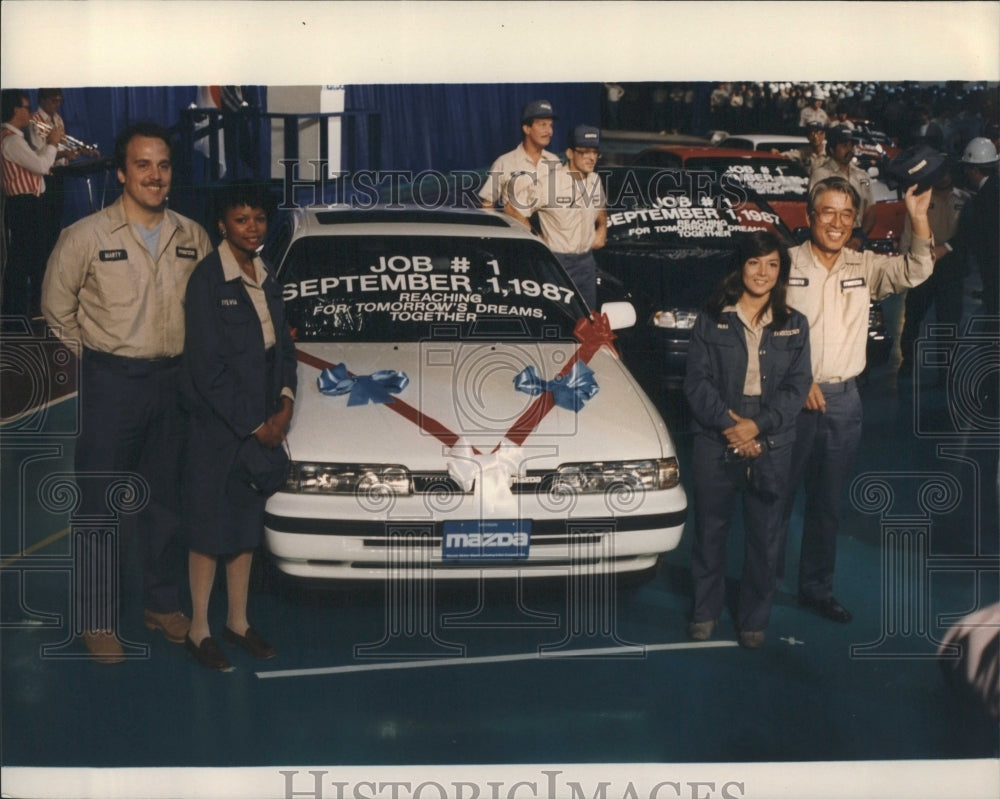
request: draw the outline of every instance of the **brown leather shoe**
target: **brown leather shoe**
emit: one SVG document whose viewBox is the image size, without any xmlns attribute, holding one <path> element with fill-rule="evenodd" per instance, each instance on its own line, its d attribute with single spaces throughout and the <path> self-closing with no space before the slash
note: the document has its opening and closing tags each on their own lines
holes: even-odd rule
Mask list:
<svg viewBox="0 0 1000 799">
<path fill-rule="evenodd" d="M 744 648 L 755 649 L 761 647 L 765 639 L 765 633 L 762 631 L 742 631 L 739 636 L 739 645 Z"/>
<path fill-rule="evenodd" d="M 190 620 L 181 610 L 170 613 L 156 613 L 147 609 L 144 613 L 144 624 L 148 629 L 161 631 L 167 640 L 174 643 L 183 643 L 190 629 Z"/>
<path fill-rule="evenodd" d="M 706 620 L 708 621 L 690 622 L 687 629 L 688 635 L 692 640 L 703 641 L 708 640 L 711 636 L 716 625 L 716 620 Z"/>
<path fill-rule="evenodd" d="M 263 659 L 270 659 L 276 657 L 277 649 L 260 636 L 251 626 L 244 635 L 239 635 L 226 626 L 223 631 L 223 639 L 230 645 L 239 646 L 256 658 Z"/>
<path fill-rule="evenodd" d="M 124 651 L 114 632 L 110 630 L 92 630 L 83 632 L 84 643 L 88 651 L 97 663 L 112 664 L 120 663 L 125 660 Z"/>
</svg>

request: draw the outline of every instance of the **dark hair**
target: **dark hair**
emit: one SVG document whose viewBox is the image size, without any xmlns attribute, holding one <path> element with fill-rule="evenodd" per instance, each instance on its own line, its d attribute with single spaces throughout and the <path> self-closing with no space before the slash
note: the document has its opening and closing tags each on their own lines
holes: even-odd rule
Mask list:
<svg viewBox="0 0 1000 799">
<path fill-rule="evenodd" d="M 37 92 L 37 98 L 39 103 L 44 100 L 63 96 L 63 92 L 61 88 L 40 88 Z"/>
<path fill-rule="evenodd" d="M 779 236 L 768 231 L 758 230 L 739 237 L 732 259 L 733 269 L 718 285 L 704 307 L 704 311 L 712 318 L 718 321 L 724 308 L 735 304 L 745 291 L 742 274 L 744 266 L 748 260 L 777 251 L 779 258 L 779 273 L 777 281 L 770 293 L 767 301 L 758 314 L 758 318 L 770 310 L 773 318 L 769 326 L 773 329 L 782 329 L 790 315 L 786 300 L 786 290 L 790 271 L 791 261 L 787 246 Z"/>
<path fill-rule="evenodd" d="M 245 206 L 263 209 L 267 215 L 269 222 L 276 208 L 275 199 L 268 190 L 267 183 L 245 179 L 231 182 L 220 186 L 215 189 L 212 200 L 211 213 L 213 222 L 222 221 L 229 209 Z"/>
<path fill-rule="evenodd" d="M 9 122 L 13 119 L 15 111 L 21 104 L 23 99 L 28 99 L 28 95 L 26 91 L 19 89 L 4 89 L 0 92 L 2 108 L 2 122 Z"/>
<path fill-rule="evenodd" d="M 856 213 L 860 207 L 860 195 L 853 185 L 845 178 L 837 176 L 832 176 L 819 181 L 809 188 L 807 203 L 807 214 L 811 217 L 815 209 L 815 204 L 820 194 L 829 191 L 839 192 L 846 195 L 851 199 Z"/>
<path fill-rule="evenodd" d="M 114 156 L 115 166 L 124 172 L 126 168 L 127 148 L 130 141 L 137 136 L 162 139 L 172 156 L 173 144 L 170 131 L 161 125 L 150 121 L 144 121 L 133 124 L 121 131 L 116 138 L 114 148 Z"/>
</svg>

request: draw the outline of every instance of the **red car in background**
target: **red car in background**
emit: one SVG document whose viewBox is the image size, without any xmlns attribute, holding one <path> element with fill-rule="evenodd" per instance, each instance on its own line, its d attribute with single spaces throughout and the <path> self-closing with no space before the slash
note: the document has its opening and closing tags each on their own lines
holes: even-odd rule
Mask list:
<svg viewBox="0 0 1000 799">
<path fill-rule="evenodd" d="M 758 150 L 722 147 L 656 146 L 640 152 L 631 163 L 636 166 L 713 172 L 719 177 L 726 175 L 731 183 L 746 185 L 766 201 L 799 240 L 804 240 L 807 235 L 808 222 L 806 213 L 809 179 L 808 174 L 801 164 L 782 155 Z M 879 252 L 897 253 L 905 212 L 903 204 L 894 193 L 888 194 L 879 190 L 876 184 L 876 223 L 868 242 L 868 247 Z"/>
</svg>

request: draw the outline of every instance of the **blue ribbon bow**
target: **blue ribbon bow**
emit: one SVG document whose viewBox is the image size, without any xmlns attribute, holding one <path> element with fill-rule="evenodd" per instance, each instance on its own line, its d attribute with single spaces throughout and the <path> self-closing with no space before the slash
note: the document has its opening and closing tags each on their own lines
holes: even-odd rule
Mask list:
<svg viewBox="0 0 1000 799">
<path fill-rule="evenodd" d="M 370 375 L 361 375 L 351 376 L 343 362 L 323 370 L 317 380 L 319 391 L 326 396 L 337 396 L 349 393 L 348 406 L 364 405 L 370 402 L 377 404 L 392 403 L 393 397 L 389 394 L 398 394 L 409 384 L 409 378 L 405 373 L 390 369 L 379 370 Z"/>
<path fill-rule="evenodd" d="M 535 396 L 547 391 L 552 393 L 555 405 L 578 413 L 585 402 L 594 396 L 600 388 L 593 376 L 593 372 L 583 361 L 576 361 L 568 374 L 549 381 L 541 380 L 533 366 L 529 365 L 514 378 L 514 385 L 516 390 Z"/>
</svg>

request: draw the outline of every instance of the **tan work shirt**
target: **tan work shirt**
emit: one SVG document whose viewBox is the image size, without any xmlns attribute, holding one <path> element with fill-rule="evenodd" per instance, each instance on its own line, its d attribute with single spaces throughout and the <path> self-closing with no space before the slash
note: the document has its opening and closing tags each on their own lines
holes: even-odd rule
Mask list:
<svg viewBox="0 0 1000 799">
<path fill-rule="evenodd" d="M 743 391 L 744 396 L 760 396 L 762 392 L 760 365 L 760 347 L 763 329 L 772 321 L 772 314 L 770 308 L 762 314 L 756 323 L 749 319 L 739 305 L 734 305 L 723 308 L 723 312 L 734 312 L 743 325 L 745 341 L 747 350 L 747 367 Z"/>
<path fill-rule="evenodd" d="M 537 164 L 527 154 L 522 143 L 513 150 L 500 156 L 491 166 L 485 182 L 479 193 L 482 200 L 496 206 L 508 199 L 508 183 L 515 178 L 515 187 L 519 190 L 522 185 L 537 184 L 545 185 L 550 168 L 555 168 L 559 163 L 558 156 L 544 149 Z"/>
<path fill-rule="evenodd" d="M 923 282 L 933 271 L 933 239 L 914 237 L 907 255 L 890 256 L 842 248 L 832 268 L 828 270 L 815 258 L 810 241 L 790 249 L 791 268 L 787 292 L 787 303 L 805 315 L 809 322 L 813 379 L 819 383 L 844 381 L 860 374 L 865 367 L 870 299 L 880 299 Z"/>
<path fill-rule="evenodd" d="M 261 324 L 264 346 L 265 351 L 269 349 L 276 343 L 276 335 L 264 292 L 263 285 L 266 274 L 260 258 L 255 256 L 251 262 L 256 276 L 252 280 L 240 266 L 228 243 L 224 241 L 220 245 L 218 250 L 224 278 L 227 282 L 237 279 L 241 280 L 251 300 Z"/>
<path fill-rule="evenodd" d="M 826 166 L 831 159 L 826 153 L 818 153 L 809 145 L 794 149 L 781 153 L 790 159 L 800 162 L 805 168 L 808 174 L 811 178 L 813 172 L 822 166 Z"/>
<path fill-rule="evenodd" d="M 63 231 L 48 261 L 42 289 L 42 310 L 48 323 L 71 348 L 78 352 L 80 343 L 87 348 L 126 357 L 150 359 L 180 355 L 184 345 L 184 296 L 191 271 L 212 249 L 207 233 L 198 223 L 167 209 L 160 229 L 158 252 L 154 259 L 126 215 L 121 198 L 115 204 L 80 220 Z"/>
<path fill-rule="evenodd" d="M 564 254 L 581 254 L 591 250 L 594 242 L 597 220 L 606 204 L 602 186 L 598 175 L 594 173 L 585 176 L 582 181 L 575 179 L 570 169 L 564 164 L 549 172 L 547 182 L 516 188 L 517 208 L 527 217 L 537 210 L 544 240 L 553 252 Z"/>
<path fill-rule="evenodd" d="M 962 190 L 953 188 L 948 190 L 946 194 L 932 190 L 931 202 L 928 211 L 928 220 L 936 244 L 941 245 L 947 244 L 956 234 L 961 211 L 969 199 L 968 193 Z M 908 216 L 905 220 L 900 242 L 900 250 L 907 251 L 912 237 L 912 225 Z"/>
<path fill-rule="evenodd" d="M 227 282 L 240 278 L 254 307 L 261 325 L 263 342 L 265 351 L 271 349 L 276 343 L 276 334 L 263 286 L 267 274 L 260 255 L 254 257 L 251 262 L 255 273 L 252 279 L 241 268 L 228 244 L 223 241 L 218 250 L 224 278 Z M 281 390 L 281 396 L 285 396 L 294 401 L 295 395 L 291 388 L 286 386 Z"/>
</svg>

